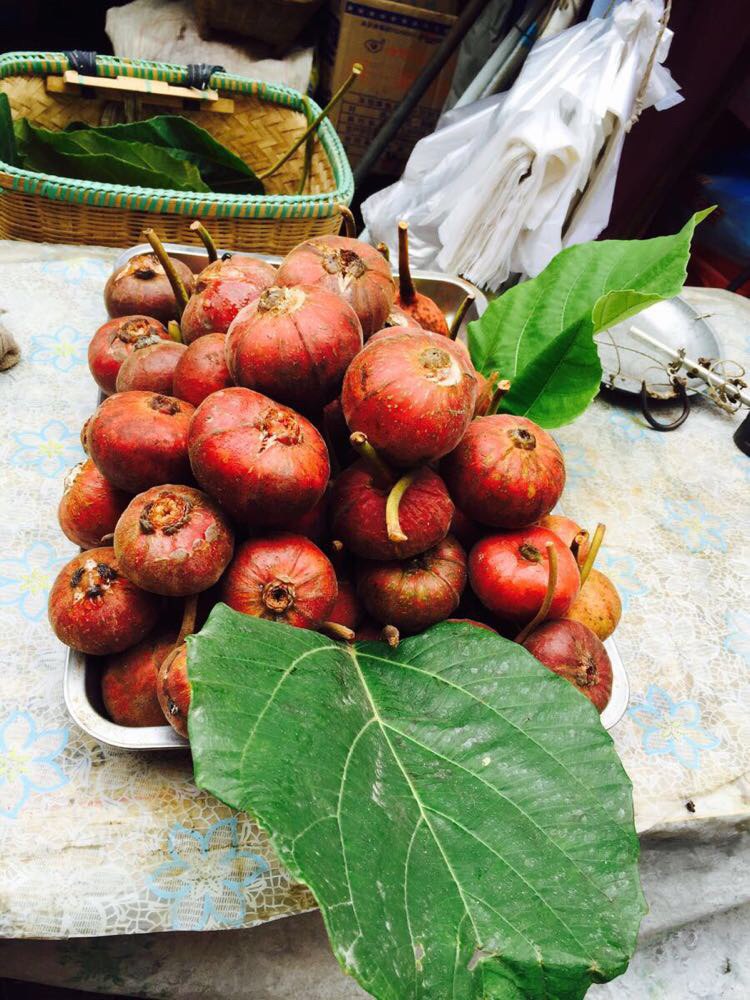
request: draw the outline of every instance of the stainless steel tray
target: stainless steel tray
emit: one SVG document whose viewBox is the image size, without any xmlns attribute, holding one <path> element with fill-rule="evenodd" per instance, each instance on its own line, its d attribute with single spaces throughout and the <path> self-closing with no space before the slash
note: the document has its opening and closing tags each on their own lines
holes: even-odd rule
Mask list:
<svg viewBox="0 0 750 1000">
<path fill-rule="evenodd" d="M 118 725 L 109 720 L 105 713 L 100 691 L 100 668 L 96 661 L 69 649 L 65 661 L 64 696 L 69 713 L 78 726 L 101 743 L 123 749 L 143 751 L 150 750 L 187 750 L 189 744 L 168 725 L 151 727 L 127 727 Z M 479 317 L 487 307 L 487 299 L 475 286 L 460 278 L 449 277 L 438 272 L 416 271 L 413 276 L 418 288 L 437 302 L 449 323 L 468 292 L 476 297 L 463 322 L 458 338 L 466 340 L 466 324 Z M 611 699 L 601 717 L 604 726 L 610 730 L 624 715 L 629 699 L 628 678 L 615 643 L 610 639 L 605 643 L 613 668 L 613 689 Z M 207 265 L 207 254 L 203 248 L 167 243 L 165 247 L 170 255 L 182 261 L 196 273 Z M 115 270 L 136 254 L 151 251 L 149 244 L 141 244 L 124 251 L 114 263 Z M 237 256 L 257 257 L 274 264 L 281 262 L 281 257 L 258 254 L 245 254 L 238 252 Z"/>
</svg>

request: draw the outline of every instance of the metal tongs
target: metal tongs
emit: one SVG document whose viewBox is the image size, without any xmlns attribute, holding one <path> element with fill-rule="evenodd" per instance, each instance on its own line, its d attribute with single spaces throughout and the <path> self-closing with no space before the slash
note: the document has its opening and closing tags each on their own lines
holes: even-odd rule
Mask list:
<svg viewBox="0 0 750 1000">
<path fill-rule="evenodd" d="M 735 362 L 702 358 L 695 360 L 687 356 L 684 348 L 676 349 L 662 342 L 635 326 L 630 326 L 629 334 L 665 355 L 671 360 L 665 367 L 669 389 L 664 392 L 658 392 L 643 379 L 641 385 L 640 398 L 643 415 L 650 425 L 658 431 L 670 431 L 684 423 L 690 412 L 690 399 L 687 392 L 687 381 L 698 379 L 704 383 L 706 390 L 701 393 L 727 412 L 734 413 L 742 407 L 750 408 L 750 394 L 745 369 Z M 682 411 L 676 419 L 668 423 L 658 420 L 651 410 L 652 399 L 667 399 L 678 398 L 682 404 Z M 750 416 L 741 424 L 734 437 L 739 448 L 750 455 Z"/>
</svg>

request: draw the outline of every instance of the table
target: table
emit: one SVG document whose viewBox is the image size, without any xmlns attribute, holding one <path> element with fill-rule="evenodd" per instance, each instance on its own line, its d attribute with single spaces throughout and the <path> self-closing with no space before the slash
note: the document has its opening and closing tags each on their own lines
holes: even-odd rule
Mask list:
<svg viewBox="0 0 750 1000">
<path fill-rule="evenodd" d="M 95 404 L 95 389 L 86 367 L 86 344 L 104 316 L 101 291 L 117 251 L 0 242 L 0 311 L 24 353 L 20 365 L 0 377 L 0 462 L 4 471 L 0 503 L 0 621 L 0 938 L 114 937 L 112 946 L 154 957 L 169 946 L 150 936 L 156 931 L 197 930 L 229 952 L 231 937 L 213 932 L 250 926 L 313 906 L 307 890 L 291 881 L 256 825 L 194 788 L 187 754 L 133 754 L 100 746 L 70 723 L 62 699 L 63 650 L 46 625 L 46 595 L 56 572 L 75 551 L 58 530 L 54 515 L 65 470 L 81 459 L 78 431 Z M 652 432 L 636 410 L 600 398 L 579 421 L 556 432 L 568 465 L 565 511 L 593 526 L 598 519 L 609 525 L 600 563 L 624 595 L 625 615 L 616 638 L 632 684 L 631 706 L 612 735 L 633 783 L 637 827 L 641 833 L 715 848 L 715 842 L 750 817 L 747 775 L 750 750 L 750 568 L 748 534 L 750 463 L 730 439 L 739 419 L 701 403 L 683 427 L 669 435 Z M 719 331 L 728 357 L 750 360 L 750 305 L 734 296 L 695 289 L 688 293 Z M 321 997 L 333 998 L 340 979 L 342 997 L 362 995 L 330 965 L 316 915 L 262 929 L 263 940 L 288 940 L 294 926 L 309 935 L 331 977 Z M 50 967 L 74 968 L 72 945 L 49 944 Z M 2 975 L 26 946 L 18 941 L 0 946 Z M 228 890 L 222 878 L 228 863 L 242 868 L 242 891 Z M 140 943 L 121 935 L 149 935 Z"/>
</svg>

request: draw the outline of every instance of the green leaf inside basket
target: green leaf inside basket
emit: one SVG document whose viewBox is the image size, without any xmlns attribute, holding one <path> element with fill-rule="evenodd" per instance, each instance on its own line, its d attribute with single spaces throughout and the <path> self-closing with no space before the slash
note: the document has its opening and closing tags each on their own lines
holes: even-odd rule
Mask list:
<svg viewBox="0 0 750 1000">
<path fill-rule="evenodd" d="M 8 98 L 5 93 L 0 92 L 0 162 L 13 166 L 17 166 L 17 153 L 11 112 Z"/>
</svg>

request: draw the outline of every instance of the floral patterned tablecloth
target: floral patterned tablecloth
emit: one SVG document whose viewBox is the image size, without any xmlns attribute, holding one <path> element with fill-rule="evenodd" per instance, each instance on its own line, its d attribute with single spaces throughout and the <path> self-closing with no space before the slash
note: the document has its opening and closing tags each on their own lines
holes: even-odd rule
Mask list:
<svg viewBox="0 0 750 1000">
<path fill-rule="evenodd" d="M 57 527 L 55 513 L 65 471 L 82 458 L 79 429 L 94 406 L 96 393 L 86 366 L 87 343 L 104 316 L 100 292 L 117 251 L 0 242 L 0 321 L 18 338 L 22 363 L 0 376 L 0 818 L 0 937 L 56 938 L 243 927 L 311 907 L 307 890 L 291 882 L 255 824 L 193 787 L 190 759 L 184 754 L 141 754 L 105 748 L 76 728 L 67 715 L 62 696 L 63 649 L 46 625 L 46 595 L 57 571 L 74 552 Z M 642 831 L 750 812 L 743 781 L 750 752 L 750 564 L 747 526 L 750 521 L 750 462 L 731 441 L 738 420 L 702 403 L 678 432 L 652 433 L 637 412 L 601 399 L 575 424 L 556 432 L 567 461 L 566 511 L 591 525 L 602 519 L 609 527 L 601 564 L 619 586 L 626 610 L 617 640 L 632 683 L 631 707 L 613 735 L 634 785 L 637 824 Z M 720 331 L 728 357 L 750 359 L 748 303 L 697 290 L 690 293 Z"/>
</svg>

